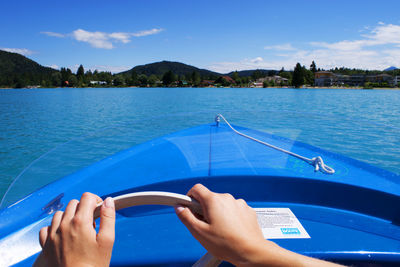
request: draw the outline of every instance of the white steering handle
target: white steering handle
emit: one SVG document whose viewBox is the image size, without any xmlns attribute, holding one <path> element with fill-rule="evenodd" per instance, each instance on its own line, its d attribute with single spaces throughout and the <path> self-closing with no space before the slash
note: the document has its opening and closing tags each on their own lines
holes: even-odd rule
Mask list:
<svg viewBox="0 0 400 267">
<path fill-rule="evenodd" d="M 139 192 L 121 195 L 114 197 L 115 210 L 118 210 L 134 206 L 145 205 L 158 205 L 175 206 L 179 205 L 187 207 L 197 214 L 202 215 L 202 210 L 200 204 L 195 200 L 185 195 L 167 192 L 153 191 L 149 191 L 145 192 Z M 214 267 L 218 266 L 222 261 L 216 258 L 208 252 L 192 266 L 199 267 Z M 99 203 L 96 208 L 94 212 L 94 219 L 100 218 L 100 210 L 102 203 Z"/>
<path fill-rule="evenodd" d="M 118 210 L 134 206 L 147 205 L 158 205 L 175 206 L 179 205 L 188 207 L 194 212 L 202 216 L 202 210 L 200 204 L 195 200 L 185 195 L 167 192 L 153 191 L 148 191 L 146 192 L 138 192 L 127 194 L 121 195 L 114 197 L 115 209 Z M 100 218 L 100 209 L 103 203 L 99 203 L 96 208 L 94 212 L 94 219 Z"/>
</svg>

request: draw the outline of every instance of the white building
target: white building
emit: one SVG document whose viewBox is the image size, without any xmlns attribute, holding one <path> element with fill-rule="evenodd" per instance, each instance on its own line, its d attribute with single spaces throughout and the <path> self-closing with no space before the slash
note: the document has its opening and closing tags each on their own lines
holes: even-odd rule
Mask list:
<svg viewBox="0 0 400 267">
<path fill-rule="evenodd" d="M 395 76 L 394 79 L 394 86 L 399 86 L 400 80 L 400 76 Z"/>
<path fill-rule="evenodd" d="M 108 83 L 105 81 L 90 81 L 90 84 L 93 85 L 105 85 Z"/>
</svg>

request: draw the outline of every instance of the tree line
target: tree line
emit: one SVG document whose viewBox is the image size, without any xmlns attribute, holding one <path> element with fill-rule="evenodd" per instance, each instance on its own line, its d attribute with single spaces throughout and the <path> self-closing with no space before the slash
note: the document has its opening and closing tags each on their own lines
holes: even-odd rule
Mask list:
<svg viewBox="0 0 400 267">
<path fill-rule="evenodd" d="M 201 86 L 203 80 L 210 80 L 214 85 L 227 86 L 232 86 L 232 82 L 221 76 L 212 75 L 206 76 L 201 76 L 197 71 L 184 75 L 179 75 L 175 74 L 170 70 L 161 75 L 152 74 L 148 76 L 144 74 L 138 74 L 134 71 L 117 74 L 112 74 L 111 72 L 84 70 L 83 65 L 80 65 L 75 74 L 68 68 L 61 68 L 60 71 L 55 71 L 44 73 L 29 73 L 0 75 L 0 86 L 5 87 L 23 88 L 28 86 L 55 87 L 90 87 L 133 86 L 151 87 L 158 86 Z M 247 87 L 250 83 L 266 76 L 278 75 L 289 80 L 289 84 L 293 84 L 295 86 L 299 86 L 303 84 L 313 84 L 314 75 L 312 71 L 308 70 L 303 66 L 298 63 L 293 71 L 285 71 L 283 67 L 280 71 L 272 71 L 255 70 L 250 76 L 242 76 L 236 71 L 230 75 L 236 87 Z M 275 84 L 271 83 L 266 86 L 275 86 Z"/>
<path fill-rule="evenodd" d="M 52 87 L 112 87 L 135 86 L 147 87 L 178 86 L 191 86 L 195 87 L 208 85 L 225 86 L 248 87 L 251 83 L 268 76 L 273 76 L 277 75 L 288 80 L 287 85 L 299 88 L 304 85 L 314 86 L 314 73 L 325 69 L 317 68 L 316 64 L 313 60 L 309 68 L 297 63 L 293 70 L 288 71 L 283 68 L 278 71 L 272 70 L 268 71 L 262 70 L 256 70 L 247 76 L 240 76 L 239 72 L 235 71 L 228 76 L 232 79 L 226 79 L 227 75 L 223 76 L 212 75 L 202 76 L 196 71 L 183 75 L 177 75 L 173 71 L 169 70 L 162 75 L 158 75 L 152 74 L 148 76 L 144 74 L 139 74 L 134 71 L 116 74 L 110 72 L 85 70 L 81 64 L 75 73 L 68 68 L 61 68 L 60 71 L 54 70 L 43 72 L 27 73 L 14 73 L 0 74 L 0 87 L 6 87 L 23 88 L 29 86 L 40 86 L 45 88 Z M 394 76 L 400 74 L 400 69 L 388 71 L 373 71 L 357 69 L 341 68 L 328 69 L 333 73 L 347 75 L 361 74 L 368 75 L 374 75 L 382 73 L 387 73 Z M 264 82 L 264 87 L 273 87 L 283 85 L 277 84 L 272 79 Z"/>
</svg>

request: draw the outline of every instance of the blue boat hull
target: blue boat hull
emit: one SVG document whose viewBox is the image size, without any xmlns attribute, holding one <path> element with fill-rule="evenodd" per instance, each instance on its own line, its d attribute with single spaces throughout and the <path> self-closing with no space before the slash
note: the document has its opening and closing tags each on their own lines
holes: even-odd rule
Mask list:
<svg viewBox="0 0 400 267">
<path fill-rule="evenodd" d="M 38 242 L 38 229 L 51 223 L 52 210 L 63 209 L 71 199 L 80 197 L 83 192 L 89 191 L 104 197 L 140 191 L 167 191 L 185 194 L 195 183 L 202 183 L 215 192 L 228 192 L 237 198 L 243 198 L 254 208 L 289 208 L 296 216 L 311 238 L 303 239 L 277 239 L 273 241 L 286 248 L 302 254 L 343 263 L 380 263 L 393 264 L 400 263 L 400 189 L 399 176 L 355 160 L 295 141 L 245 128 L 237 127 L 240 131 L 307 157 L 321 156 L 327 164 L 335 169 L 335 174 L 330 175 L 315 171 L 308 163 L 278 151 L 268 148 L 234 133 L 225 125 L 208 124 L 174 133 L 128 149 L 46 186 L 0 212 L 0 258 L 7 258 L 8 263 L 24 266 L 32 264 L 40 248 Z M 111 265 L 191 265 L 206 252 L 180 222 L 171 208 L 156 206 L 126 208 L 117 213 L 116 236 Z"/>
</svg>

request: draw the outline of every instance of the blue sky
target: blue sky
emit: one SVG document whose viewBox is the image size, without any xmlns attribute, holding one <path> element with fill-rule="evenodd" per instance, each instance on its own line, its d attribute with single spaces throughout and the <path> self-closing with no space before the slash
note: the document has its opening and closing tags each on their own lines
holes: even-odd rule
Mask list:
<svg viewBox="0 0 400 267">
<path fill-rule="evenodd" d="M 257 68 L 292 69 L 297 61 L 308 67 L 313 59 L 318 67 L 327 68 L 341 66 L 371 69 L 383 69 L 392 65 L 400 67 L 400 1 L 310 1 L 234 1 L 193 1 L 189 0 L 139 1 L 118 0 L 108 1 L 99 0 L 75 1 L 18 1 L 4 0 L 0 12 L 3 25 L 0 29 L 0 49 L 19 52 L 45 66 L 68 67 L 75 70 L 80 63 L 87 69 L 96 69 L 117 72 L 128 69 L 134 66 L 164 60 L 177 61 L 220 72 Z"/>
</svg>

